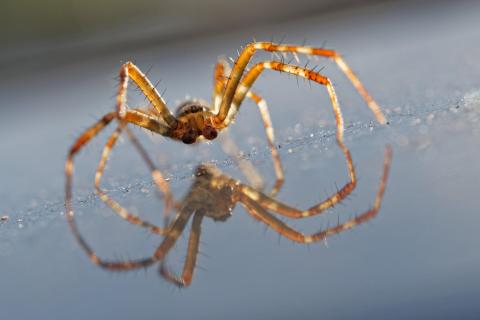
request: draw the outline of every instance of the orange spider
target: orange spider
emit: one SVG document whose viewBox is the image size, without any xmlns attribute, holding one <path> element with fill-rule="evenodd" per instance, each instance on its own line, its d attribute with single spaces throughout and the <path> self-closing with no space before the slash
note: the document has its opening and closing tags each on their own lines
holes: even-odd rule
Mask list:
<svg viewBox="0 0 480 320">
<path fill-rule="evenodd" d="M 235 117 L 244 98 L 248 97 L 256 102 L 260 110 L 273 160 L 277 180 L 271 194 L 276 195 L 284 180 L 284 174 L 274 141 L 274 133 L 266 103 L 262 98 L 250 90 L 254 82 L 265 69 L 269 69 L 287 73 L 313 81 L 326 87 L 330 98 L 335 116 L 337 128 L 336 138 L 339 145 L 345 153 L 343 140 L 344 124 L 342 115 L 333 86 L 328 78 L 313 70 L 279 61 L 267 61 L 255 63 L 247 72 L 246 67 L 257 50 L 262 50 L 273 53 L 278 52 L 321 56 L 333 59 L 365 100 L 379 122 L 383 125 L 386 121 L 379 107 L 341 56 L 333 50 L 303 46 L 281 45 L 268 42 L 255 42 L 247 44 L 236 60 L 231 70 L 225 61 L 219 61 L 215 68 L 215 81 L 212 105 L 197 101 L 188 101 L 180 105 L 175 116 L 169 110 L 160 94 L 139 68 L 129 61 L 122 65 L 119 76 L 120 80 L 115 110 L 107 114 L 78 138 L 70 149 L 65 166 L 66 178 L 66 217 L 73 217 L 72 200 L 72 192 L 73 158 L 84 146 L 113 120 L 117 119 L 118 127 L 113 133 L 103 151 L 102 157 L 97 169 L 94 183 L 96 192 L 104 202 L 123 218 L 135 224 L 144 226 L 157 233 L 164 234 L 162 229 L 142 220 L 137 216 L 130 213 L 118 203 L 107 195 L 100 185 L 106 161 L 121 132 L 125 130 L 151 171 L 154 182 L 164 195 L 166 213 L 173 204 L 169 187 L 163 176 L 150 159 L 145 151 L 126 125 L 130 123 L 166 137 L 190 144 L 204 138 L 210 140 L 215 139 L 220 131 L 228 126 Z M 153 109 L 128 109 L 126 95 L 129 80 L 132 80 L 148 99 Z"/>
</svg>

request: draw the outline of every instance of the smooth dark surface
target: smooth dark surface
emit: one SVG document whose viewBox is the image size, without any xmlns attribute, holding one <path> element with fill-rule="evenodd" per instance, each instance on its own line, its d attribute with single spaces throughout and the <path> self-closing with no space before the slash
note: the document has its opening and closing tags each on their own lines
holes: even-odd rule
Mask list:
<svg viewBox="0 0 480 320">
<path fill-rule="evenodd" d="M 419 6 L 414 4 L 375 5 L 264 28 L 206 38 L 145 50 L 138 48 L 99 59 L 72 59 L 72 64 L 0 81 L 1 110 L 0 121 L 0 215 L 9 215 L 10 221 L 0 223 L 0 313 L 10 319 L 70 318 L 75 319 L 187 318 L 192 319 L 232 318 L 321 318 L 330 319 L 361 318 L 452 318 L 473 319 L 479 315 L 480 271 L 478 198 L 476 190 L 480 177 L 479 151 L 480 89 L 479 6 L 478 2 Z M 313 232 L 367 209 L 373 202 L 379 181 L 385 144 L 393 144 L 394 154 L 391 174 L 381 212 L 375 220 L 323 243 L 306 246 L 294 244 L 254 221 L 239 205 L 226 223 L 203 222 L 201 255 L 191 288 L 179 291 L 160 278 L 155 266 L 146 272 L 108 273 L 91 264 L 70 234 L 63 213 L 64 182 L 63 167 L 67 150 L 81 131 L 113 108 L 117 72 L 121 62 L 132 58 L 142 69 L 149 70 L 153 82 L 163 78 L 160 89 L 168 88 L 165 96 L 172 110 L 186 94 L 209 99 L 213 66 L 219 54 L 231 55 L 254 35 L 259 41 L 287 34 L 285 42 L 321 45 L 327 39 L 327 47 L 340 51 L 388 115 L 390 126 L 378 126 L 362 100 L 333 63 L 323 60 L 312 63 L 327 66 L 322 72 L 333 79 L 347 123 L 346 139 L 360 178 L 354 196 L 323 217 L 291 222 L 294 227 Z M 279 197 L 282 201 L 304 208 L 325 197 L 348 179 L 344 161 L 335 143 L 333 117 L 325 88 L 273 72 L 263 75 L 255 86 L 269 104 L 286 173 L 286 183 Z M 142 257 L 150 254 L 161 239 L 123 221 L 92 195 L 93 174 L 107 136 L 104 132 L 77 158 L 74 195 L 76 212 L 82 233 L 104 258 Z M 161 224 L 163 205 L 157 198 L 146 168 L 128 141 L 115 149 L 104 185 L 129 208 Z M 226 173 L 241 178 L 237 169 L 220 150 L 217 142 L 191 147 L 159 139 L 136 129 L 155 161 L 164 169 L 178 198 L 187 191 L 194 167 L 202 160 L 215 160 Z M 258 111 L 250 101 L 244 105 L 231 134 L 245 153 L 252 152 L 252 160 L 271 186 L 273 171 Z M 169 257 L 169 265 L 181 270 L 187 234 Z M 145 103 L 136 93 L 131 105 Z"/>
</svg>

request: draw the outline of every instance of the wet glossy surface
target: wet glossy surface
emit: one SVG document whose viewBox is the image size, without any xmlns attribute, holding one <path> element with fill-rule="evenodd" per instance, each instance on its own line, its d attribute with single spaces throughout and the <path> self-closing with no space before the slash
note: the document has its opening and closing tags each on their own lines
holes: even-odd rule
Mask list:
<svg viewBox="0 0 480 320">
<path fill-rule="evenodd" d="M 377 5 L 254 30 L 179 43 L 170 46 L 135 50 L 88 61 L 80 60 L 36 74 L 18 75 L 1 80 L 0 150 L 0 214 L 11 218 L 0 224 L 0 311 L 13 319 L 64 317 L 75 319 L 94 318 L 224 318 L 243 319 L 250 315 L 280 318 L 404 318 L 408 317 L 473 318 L 480 313 L 477 301 L 480 294 L 480 242 L 477 188 L 480 177 L 479 150 L 480 130 L 480 61 L 478 3 L 466 3 L 422 8 L 394 5 Z M 231 55 L 254 34 L 258 40 L 287 34 L 287 42 L 320 45 L 326 39 L 328 47 L 340 51 L 387 113 L 391 123 L 387 128 L 379 126 L 345 77 L 329 62 L 310 62 L 328 66 L 322 71 L 333 79 L 347 123 L 346 137 L 360 180 L 354 196 L 324 217 L 292 222 L 292 226 L 312 232 L 368 208 L 373 202 L 381 170 L 384 144 L 391 143 L 394 149 L 393 165 L 382 210 L 374 221 L 320 244 L 305 246 L 294 244 L 254 221 L 240 206 L 226 222 L 203 221 L 200 267 L 190 288 L 179 291 L 158 276 L 156 266 L 144 272 L 109 274 L 90 263 L 69 232 L 63 213 L 63 167 L 67 149 L 79 133 L 114 106 L 115 76 L 121 61 L 132 59 L 150 74 L 154 83 L 161 78 L 160 91 L 167 87 L 166 98 L 172 109 L 186 95 L 210 98 L 212 70 L 217 55 Z M 333 120 L 326 89 L 271 72 L 261 77 L 256 87 L 269 103 L 286 175 L 286 183 L 278 199 L 306 209 L 347 180 L 347 171 L 340 151 L 335 144 Z M 149 256 L 161 239 L 120 220 L 91 194 L 94 170 L 107 135 L 103 133 L 76 160 L 75 206 L 80 228 L 101 256 L 112 258 Z M 104 185 L 127 207 L 161 224 L 162 206 L 156 196 L 146 169 L 127 141 L 115 150 Z M 143 134 L 142 130 L 135 130 L 160 166 L 165 169 L 178 198 L 190 187 L 192 171 L 201 160 L 213 161 L 231 176 L 242 178 L 236 167 L 213 142 L 192 148 Z M 254 104 L 245 103 L 231 134 L 270 183 L 274 177 L 260 118 Z M 169 258 L 169 265 L 179 270 L 183 261 L 186 237 Z"/>
</svg>

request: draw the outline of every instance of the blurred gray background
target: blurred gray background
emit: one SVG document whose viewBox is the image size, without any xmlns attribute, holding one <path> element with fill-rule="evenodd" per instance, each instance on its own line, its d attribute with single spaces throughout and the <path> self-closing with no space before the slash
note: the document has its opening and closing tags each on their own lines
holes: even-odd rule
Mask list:
<svg viewBox="0 0 480 320">
<path fill-rule="evenodd" d="M 479 1 L 212 1 L 96 1 L 5 1 L 0 2 L 0 217 L 8 217 L 0 221 L 0 317 L 11 319 L 67 318 L 72 319 L 161 319 L 243 319 L 248 318 L 403 319 L 408 318 L 477 319 L 480 312 L 480 257 L 478 246 L 480 242 L 477 187 L 480 180 L 480 42 Z M 108 273 L 91 264 L 69 232 L 64 215 L 64 163 L 68 149 L 82 131 L 114 107 L 119 65 L 131 59 L 157 83 L 171 109 L 187 96 L 211 98 L 213 66 L 219 57 L 235 57 L 238 49 L 253 38 L 323 46 L 340 51 L 391 121 L 389 126 L 379 126 L 351 84 L 330 60 L 310 60 L 310 66 L 318 65 L 333 82 L 343 110 L 347 129 L 345 134 L 360 180 L 352 197 L 320 218 L 287 222 L 306 232 L 313 232 L 363 211 L 372 204 L 379 180 L 385 144 L 392 144 L 394 152 L 391 175 L 380 214 L 373 221 L 321 243 L 305 246 L 291 243 L 252 219 L 239 204 L 225 224 L 204 220 L 199 265 L 190 288 L 178 291 L 162 279 L 154 266 L 144 272 Z M 334 120 L 325 89 L 282 74 L 265 72 L 254 86 L 269 104 L 287 180 L 278 199 L 304 209 L 319 201 L 348 180 L 344 160 L 336 145 Z M 151 254 L 161 239 L 122 221 L 92 194 L 94 170 L 112 125 L 87 146 L 76 160 L 74 204 L 81 233 L 102 257 L 113 259 L 142 257 Z M 104 185 L 117 200 L 138 214 L 160 224 L 163 210 L 146 168 L 128 142 L 118 144 L 107 169 Z M 201 160 L 216 163 L 226 174 L 244 180 L 238 169 L 215 143 L 187 146 L 135 130 L 151 156 L 169 179 L 176 198 L 181 198 L 192 182 L 192 171 Z M 231 132 L 234 139 L 271 186 L 274 176 L 263 127 L 255 105 L 246 101 Z M 181 270 L 187 241 L 186 233 L 168 259 L 174 270 Z M 133 90 L 128 93 L 132 105 L 145 105 L 145 99 Z M 259 53 L 254 60 L 272 59 L 271 55 Z"/>
<path fill-rule="evenodd" d="M 325 12 L 329 12 L 387 1 L 320 0 L 276 1 L 272 0 L 256 1 L 252 0 L 234 1 L 205 0 L 201 1 L 184 0 L 178 1 L 171 0 L 161 1 L 144 0 L 134 1 L 63 1 L 59 0 L 41 1 L 22 1 L 5 0 L 0 3 L 0 34 L 2 41 L 2 48 L 0 54 L 0 65 L 4 71 L 22 70 L 41 67 L 52 67 L 52 64 L 67 63 L 74 59 L 84 59 L 136 47 L 146 48 L 203 36 L 225 34 L 233 30 L 250 28 L 288 20 L 306 18 Z"/>
</svg>

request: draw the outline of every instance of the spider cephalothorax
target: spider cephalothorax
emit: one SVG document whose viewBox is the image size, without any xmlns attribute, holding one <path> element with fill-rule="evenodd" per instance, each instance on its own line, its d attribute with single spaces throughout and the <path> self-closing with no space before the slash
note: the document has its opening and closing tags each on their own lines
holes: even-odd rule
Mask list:
<svg viewBox="0 0 480 320">
<path fill-rule="evenodd" d="M 197 142 L 197 139 L 202 137 L 208 140 L 212 140 L 217 137 L 218 133 L 212 122 L 214 115 L 207 106 L 195 101 L 186 101 L 179 106 L 176 113 L 177 123 L 170 136 L 181 141 L 186 144 L 191 144 Z"/>
</svg>

